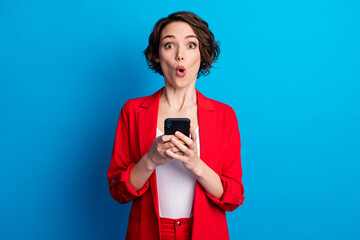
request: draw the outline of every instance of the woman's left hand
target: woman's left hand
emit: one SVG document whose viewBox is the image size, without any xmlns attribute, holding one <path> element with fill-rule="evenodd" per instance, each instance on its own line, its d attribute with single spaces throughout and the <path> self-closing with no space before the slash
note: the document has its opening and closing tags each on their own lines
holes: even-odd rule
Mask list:
<svg viewBox="0 0 360 240">
<path fill-rule="evenodd" d="M 195 132 L 191 127 L 190 130 L 191 138 L 188 137 L 182 133 L 178 131 L 175 133 L 175 137 L 172 138 L 171 141 L 181 152 L 179 153 L 175 153 L 170 150 L 171 149 L 166 150 L 166 154 L 169 156 L 182 162 L 183 164 L 187 169 L 195 174 L 200 171 L 201 166 L 201 162 L 202 162 L 198 155 L 197 148 L 197 137 Z"/>
</svg>

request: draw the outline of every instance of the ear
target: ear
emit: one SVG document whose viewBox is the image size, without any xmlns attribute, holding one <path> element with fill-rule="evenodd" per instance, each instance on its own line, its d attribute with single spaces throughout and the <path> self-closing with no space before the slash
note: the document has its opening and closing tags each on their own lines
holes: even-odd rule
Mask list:
<svg viewBox="0 0 360 240">
<path fill-rule="evenodd" d="M 155 58 L 155 62 L 159 63 L 160 62 L 159 58 Z"/>
</svg>

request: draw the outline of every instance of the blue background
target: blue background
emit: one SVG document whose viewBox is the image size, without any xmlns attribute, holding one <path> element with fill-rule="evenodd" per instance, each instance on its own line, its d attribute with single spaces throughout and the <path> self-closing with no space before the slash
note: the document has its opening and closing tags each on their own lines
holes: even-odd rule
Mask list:
<svg viewBox="0 0 360 240">
<path fill-rule="evenodd" d="M 243 206 L 228 214 L 229 230 L 232 239 L 360 239 L 359 151 L 360 136 L 360 83 L 360 2 L 355 0 L 333 1 L 287 1 L 283 0 L 227 1 L 183 1 L 179 2 L 161 1 L 75 1 L 16 0 L 0 2 L 0 181 L 0 239 L 124 239 L 130 204 L 120 205 L 110 197 L 106 178 L 118 115 L 126 99 L 152 94 L 164 84 L 162 78 L 149 70 L 142 54 L 147 45 L 147 39 L 155 22 L 160 18 L 179 10 L 191 10 L 208 22 L 221 46 L 220 58 L 209 76 L 198 79 L 197 88 L 207 96 L 229 104 L 235 109 L 239 121 L 242 143 L 243 179 L 246 199 Z"/>
</svg>

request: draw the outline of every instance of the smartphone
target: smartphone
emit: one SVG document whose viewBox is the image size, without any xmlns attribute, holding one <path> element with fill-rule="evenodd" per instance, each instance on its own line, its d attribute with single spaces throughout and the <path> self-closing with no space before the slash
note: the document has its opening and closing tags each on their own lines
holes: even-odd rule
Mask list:
<svg viewBox="0 0 360 240">
<path fill-rule="evenodd" d="M 165 135 L 171 135 L 175 134 L 176 131 L 180 131 L 181 132 L 185 135 L 189 137 L 190 135 L 190 119 L 186 118 L 166 118 L 164 124 L 164 129 Z"/>
</svg>

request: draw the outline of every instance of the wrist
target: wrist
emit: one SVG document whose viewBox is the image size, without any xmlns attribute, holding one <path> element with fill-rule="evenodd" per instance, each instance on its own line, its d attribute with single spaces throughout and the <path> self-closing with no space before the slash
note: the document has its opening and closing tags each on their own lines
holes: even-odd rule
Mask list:
<svg viewBox="0 0 360 240">
<path fill-rule="evenodd" d="M 201 177 L 203 175 L 204 165 L 203 167 L 203 162 L 199 157 L 199 160 L 197 166 L 194 170 L 193 172 L 197 179 Z"/>
<path fill-rule="evenodd" d="M 156 167 L 156 164 L 153 163 L 151 159 L 151 158 L 147 152 L 143 157 L 143 161 L 145 166 L 148 171 L 154 171 Z"/>
</svg>

